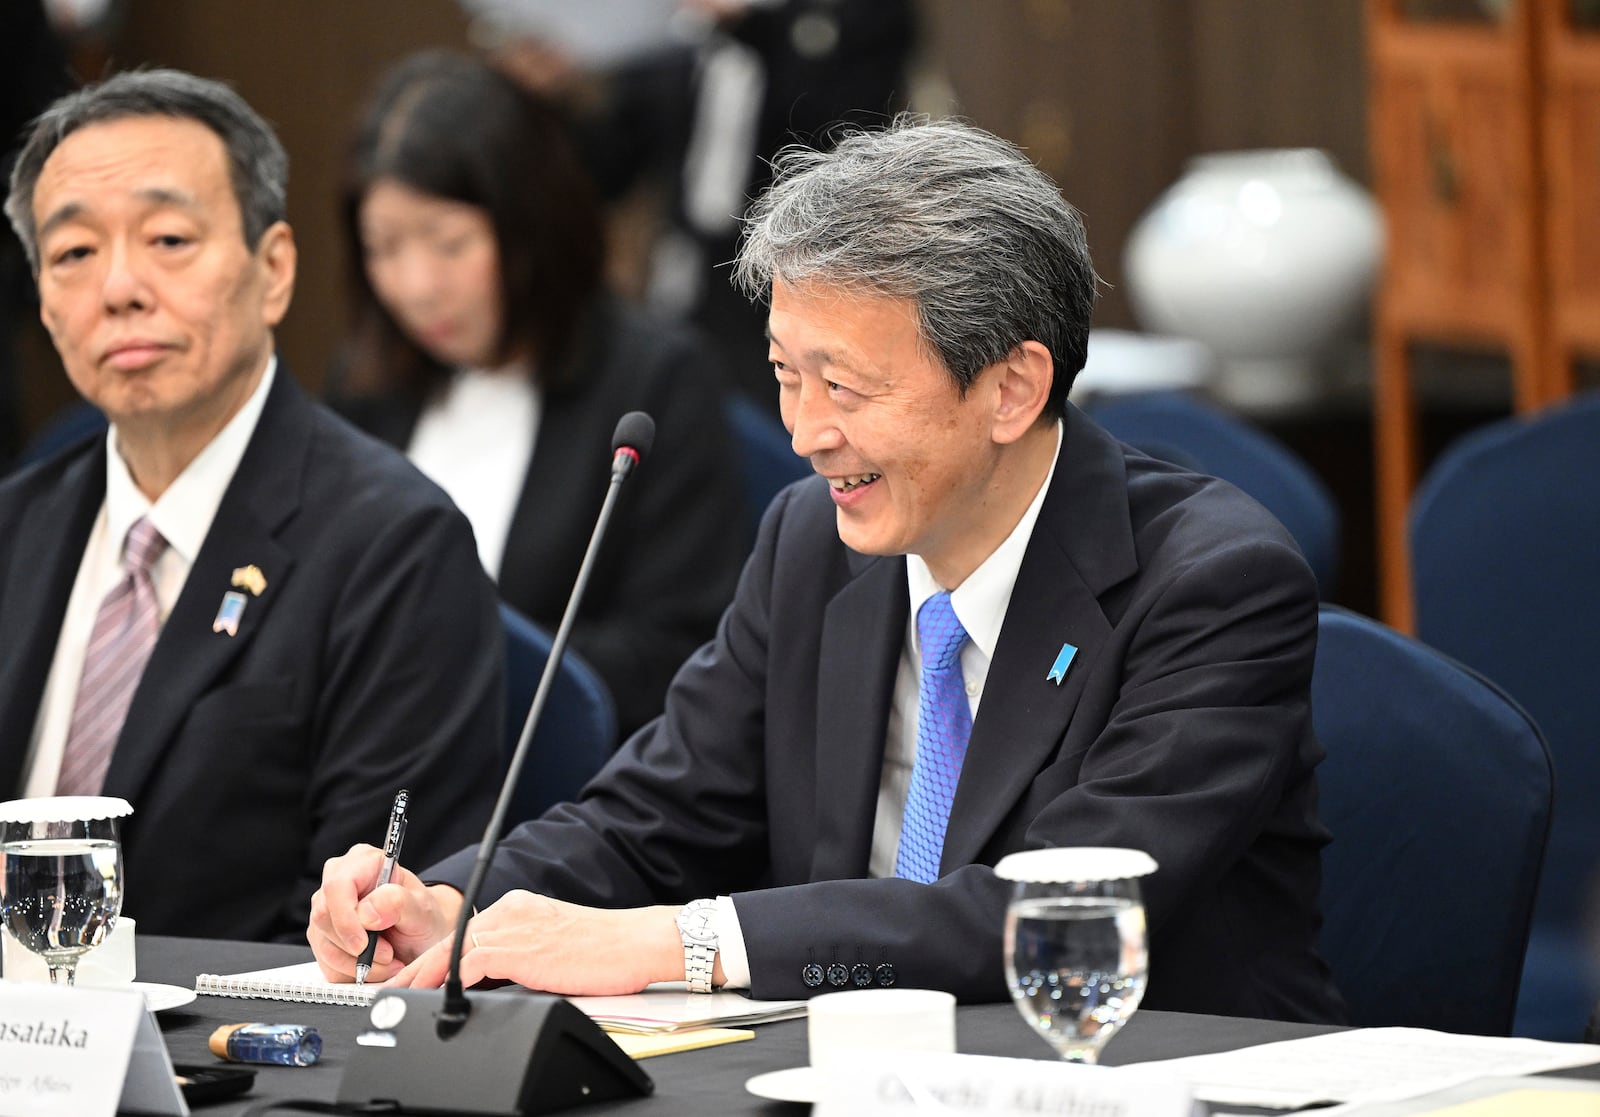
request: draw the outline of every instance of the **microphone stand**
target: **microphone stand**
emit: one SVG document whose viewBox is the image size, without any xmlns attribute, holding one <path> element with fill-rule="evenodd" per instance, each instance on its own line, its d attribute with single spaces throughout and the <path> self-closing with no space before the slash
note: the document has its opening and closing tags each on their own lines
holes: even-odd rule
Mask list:
<svg viewBox="0 0 1600 1117">
<path fill-rule="evenodd" d="M 339 1105 L 406 1113 L 441 1113 L 521 1117 L 652 1092 L 655 1084 L 593 1021 L 561 997 L 518 990 L 476 992 L 469 1001 L 461 981 L 460 966 L 466 931 L 508 812 L 516 783 L 552 686 L 603 536 L 622 484 L 650 447 L 655 424 L 643 412 L 630 412 L 619 421 L 613 440 L 612 477 L 586 551 L 462 897 L 441 1004 L 439 990 L 381 989 L 370 1010 L 371 1029 L 361 1034 L 339 1086 Z"/>
<path fill-rule="evenodd" d="M 563 655 L 604 534 L 623 483 L 641 458 L 637 450 L 625 445 L 614 451 L 611 480 L 561 621 L 553 637 L 552 646 L 509 765 L 489 823 L 478 850 L 456 923 L 444 990 L 445 1002 L 437 1023 L 441 1038 L 448 1038 L 466 1022 L 471 1010 L 460 976 L 460 965 L 468 926 L 513 799 L 520 773 L 557 673 Z"/>
</svg>

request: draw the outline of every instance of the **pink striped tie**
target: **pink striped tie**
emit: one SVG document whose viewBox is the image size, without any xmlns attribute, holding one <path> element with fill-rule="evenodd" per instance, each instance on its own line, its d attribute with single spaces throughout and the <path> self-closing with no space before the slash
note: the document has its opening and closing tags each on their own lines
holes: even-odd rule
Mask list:
<svg viewBox="0 0 1600 1117">
<path fill-rule="evenodd" d="M 142 517 L 129 530 L 124 549 L 124 578 L 104 597 L 91 635 L 57 785 L 58 795 L 99 795 L 132 698 L 160 632 L 159 606 L 149 569 L 169 544 L 150 521 Z"/>
</svg>

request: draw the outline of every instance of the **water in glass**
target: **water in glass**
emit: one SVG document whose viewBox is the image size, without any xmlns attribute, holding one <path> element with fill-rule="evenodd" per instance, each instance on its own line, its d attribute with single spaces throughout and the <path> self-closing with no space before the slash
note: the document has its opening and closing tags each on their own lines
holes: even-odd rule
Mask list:
<svg viewBox="0 0 1600 1117">
<path fill-rule="evenodd" d="M 1102 1046 L 1135 1010 L 1143 994 L 1147 968 L 1143 906 L 1122 888 L 1025 885 L 1009 907 L 1006 926 L 1007 974 L 1016 1007 L 1068 1061 L 1094 1063 Z"/>
<path fill-rule="evenodd" d="M 22 824 L 7 824 L 7 840 L 0 844 L 0 859 L 4 862 L 0 901 L 0 919 L 21 945 L 45 958 L 53 981 L 74 982 L 76 964 L 83 953 L 100 944 L 114 924 L 122 904 L 123 876 L 119 842 L 113 837 L 99 836 L 95 825 L 51 823 L 48 836 L 33 836 L 40 830 L 36 825 L 27 836 L 16 835 Z"/>
</svg>

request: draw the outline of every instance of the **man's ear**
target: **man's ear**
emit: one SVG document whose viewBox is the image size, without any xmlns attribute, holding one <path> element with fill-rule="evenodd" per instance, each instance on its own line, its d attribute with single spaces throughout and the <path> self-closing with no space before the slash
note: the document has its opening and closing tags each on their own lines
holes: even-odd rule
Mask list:
<svg viewBox="0 0 1600 1117">
<path fill-rule="evenodd" d="M 263 317 L 268 328 L 276 327 L 287 313 L 292 297 L 297 265 L 297 249 L 291 228 L 286 222 L 278 221 L 264 231 L 255 253 L 258 263 L 262 270 L 264 286 L 262 308 Z"/>
<path fill-rule="evenodd" d="M 993 438 L 997 443 L 1009 444 L 1021 438 L 1035 423 L 1046 406 L 1054 376 L 1053 360 L 1047 348 L 1037 341 L 1029 340 L 1019 344 L 993 370 L 996 374 L 994 389 L 997 395 L 992 423 Z"/>
</svg>

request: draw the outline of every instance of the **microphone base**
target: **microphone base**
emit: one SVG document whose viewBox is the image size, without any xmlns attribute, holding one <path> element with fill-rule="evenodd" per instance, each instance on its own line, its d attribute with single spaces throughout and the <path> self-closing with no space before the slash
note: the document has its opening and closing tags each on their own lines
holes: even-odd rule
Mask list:
<svg viewBox="0 0 1600 1117">
<path fill-rule="evenodd" d="M 653 1081 L 588 1017 L 561 997 L 514 991 L 475 992 L 470 995 L 471 1012 L 464 1025 L 449 1040 L 440 1037 L 439 1019 L 444 1007 L 443 990 L 392 989 L 381 993 L 370 1008 L 371 1030 L 362 1034 L 341 1080 L 338 1103 L 352 1106 L 389 1105 L 404 1113 L 440 1113 L 512 1117 L 551 1113 L 593 1102 L 650 1094 Z"/>
</svg>

